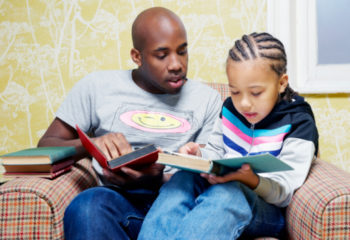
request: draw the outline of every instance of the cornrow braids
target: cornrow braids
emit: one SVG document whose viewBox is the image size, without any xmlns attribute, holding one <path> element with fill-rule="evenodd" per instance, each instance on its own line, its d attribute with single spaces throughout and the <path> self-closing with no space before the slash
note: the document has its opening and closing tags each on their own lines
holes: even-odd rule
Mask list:
<svg viewBox="0 0 350 240">
<path fill-rule="evenodd" d="M 241 60 L 236 54 L 233 49 L 230 49 L 229 52 L 229 56 L 235 61 L 241 61 Z"/>
<path fill-rule="evenodd" d="M 245 51 L 244 47 L 243 46 L 239 40 L 238 39 L 235 43 L 235 46 L 236 48 L 245 60 L 248 60 L 249 58 L 246 52 Z"/>
<path fill-rule="evenodd" d="M 256 55 L 253 48 L 253 44 L 252 43 L 247 35 L 244 35 L 242 39 L 243 39 L 243 40 L 246 44 L 248 47 L 253 58 L 256 58 Z"/>
<path fill-rule="evenodd" d="M 243 35 L 242 39 L 236 40 L 234 45 L 229 51 L 229 56 L 232 60 L 237 62 L 240 61 L 252 60 L 258 58 L 263 58 L 267 59 L 270 63 L 271 68 L 279 77 L 287 72 L 287 59 L 285 49 L 283 43 L 279 40 L 270 34 L 265 32 L 259 33 L 254 33 L 247 35 Z M 284 93 L 280 94 L 283 100 L 292 101 L 293 97 L 298 94 L 288 85 Z"/>
</svg>

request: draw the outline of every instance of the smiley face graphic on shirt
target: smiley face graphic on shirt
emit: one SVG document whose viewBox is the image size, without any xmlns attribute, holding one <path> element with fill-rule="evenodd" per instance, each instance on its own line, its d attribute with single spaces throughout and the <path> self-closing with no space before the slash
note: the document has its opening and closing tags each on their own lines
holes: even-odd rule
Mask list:
<svg viewBox="0 0 350 240">
<path fill-rule="evenodd" d="M 141 111 L 131 111 L 121 114 L 120 118 L 124 123 L 132 127 L 145 131 L 149 132 L 172 133 L 182 133 L 188 131 L 190 128 L 190 124 L 186 119 L 177 117 L 173 115 L 166 113 L 157 112 Z"/>
</svg>

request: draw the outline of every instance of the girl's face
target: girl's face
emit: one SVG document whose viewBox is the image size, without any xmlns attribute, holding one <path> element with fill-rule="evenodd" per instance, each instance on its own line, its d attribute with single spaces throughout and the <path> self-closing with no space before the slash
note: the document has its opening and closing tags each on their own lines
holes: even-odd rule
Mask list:
<svg viewBox="0 0 350 240">
<path fill-rule="evenodd" d="M 235 107 L 240 114 L 244 116 L 249 123 L 255 124 L 261 121 L 270 113 L 277 102 L 280 93 L 283 93 L 288 84 L 288 76 L 284 73 L 280 78 L 271 68 L 268 61 L 265 59 L 258 58 L 258 59 L 236 62 L 230 59 L 228 60 L 226 68 L 232 100 Z"/>
</svg>

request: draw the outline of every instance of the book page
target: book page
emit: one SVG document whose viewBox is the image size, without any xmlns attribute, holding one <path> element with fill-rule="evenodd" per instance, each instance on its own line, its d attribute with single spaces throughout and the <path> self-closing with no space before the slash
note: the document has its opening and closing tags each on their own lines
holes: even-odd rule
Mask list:
<svg viewBox="0 0 350 240">
<path fill-rule="evenodd" d="M 164 164 L 169 166 L 186 170 L 194 170 L 197 172 L 209 172 L 211 169 L 211 161 L 201 158 L 196 156 L 183 154 L 175 153 L 163 152 L 165 153 L 159 153 L 157 163 Z"/>
</svg>

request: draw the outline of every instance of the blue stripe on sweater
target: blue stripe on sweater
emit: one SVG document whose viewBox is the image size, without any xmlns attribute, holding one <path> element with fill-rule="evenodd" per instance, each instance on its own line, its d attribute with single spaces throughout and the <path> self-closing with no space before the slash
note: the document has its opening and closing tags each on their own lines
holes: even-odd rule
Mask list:
<svg viewBox="0 0 350 240">
<path fill-rule="evenodd" d="M 273 136 L 285 133 L 288 133 L 291 129 L 291 124 L 287 124 L 283 126 L 273 129 L 260 129 L 254 130 L 254 131 L 246 126 L 232 113 L 225 107 L 223 107 L 222 113 L 225 118 L 227 119 L 234 125 L 242 131 L 242 132 L 250 137 L 252 137 Z"/>
<path fill-rule="evenodd" d="M 244 156 L 248 155 L 248 153 L 245 149 L 238 145 L 227 137 L 228 136 L 223 135 L 223 142 L 230 148 L 234 151 L 238 152 L 239 153 L 243 156 Z M 253 152 L 249 153 L 249 155 L 256 155 L 262 154 L 269 153 L 274 156 L 278 156 L 280 154 L 281 150 L 281 148 L 273 151 L 269 151 Z"/>
</svg>

